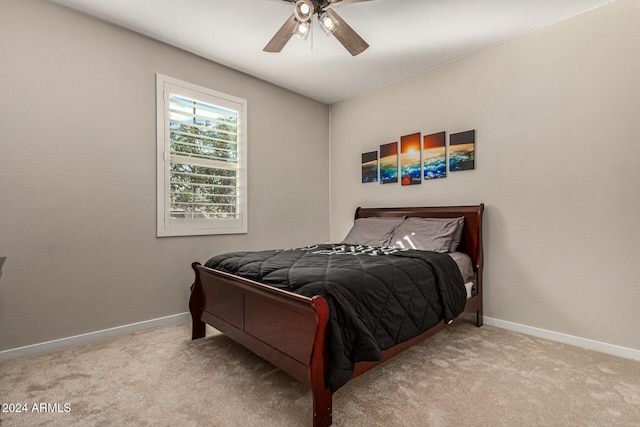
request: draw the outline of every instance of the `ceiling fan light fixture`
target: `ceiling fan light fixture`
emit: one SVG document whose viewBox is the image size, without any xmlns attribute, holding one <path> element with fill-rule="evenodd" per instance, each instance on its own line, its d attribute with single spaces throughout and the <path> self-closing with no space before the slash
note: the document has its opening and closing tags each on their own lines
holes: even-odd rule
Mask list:
<svg viewBox="0 0 640 427">
<path fill-rule="evenodd" d="M 294 14 L 296 18 L 299 22 L 309 22 L 311 19 L 315 11 L 315 8 L 311 0 L 297 0 L 294 7 Z"/>
<path fill-rule="evenodd" d="M 299 38 L 303 40 L 307 39 L 310 32 L 311 28 L 310 22 L 298 22 L 295 27 L 294 34 Z"/>
<path fill-rule="evenodd" d="M 324 12 L 320 17 L 319 21 L 323 29 L 326 31 L 327 35 L 330 35 L 334 33 L 338 27 L 339 23 L 339 22 L 332 17 L 330 15 L 328 12 Z"/>
</svg>

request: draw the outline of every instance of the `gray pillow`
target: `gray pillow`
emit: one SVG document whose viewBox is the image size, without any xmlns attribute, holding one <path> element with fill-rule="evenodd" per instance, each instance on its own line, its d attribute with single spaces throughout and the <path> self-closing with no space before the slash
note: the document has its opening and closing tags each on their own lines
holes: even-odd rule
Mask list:
<svg viewBox="0 0 640 427">
<path fill-rule="evenodd" d="M 346 237 L 341 243 L 357 245 L 372 246 L 389 246 L 393 234 L 397 227 L 404 221 L 404 217 L 392 217 L 388 218 L 382 217 L 372 217 L 368 218 L 362 218 L 356 219 L 352 228 Z"/>
<path fill-rule="evenodd" d="M 438 222 L 455 223 L 457 228 L 455 233 L 453 235 L 451 243 L 448 252 L 456 252 L 458 246 L 461 240 L 463 228 L 464 228 L 464 217 L 459 217 L 455 218 L 424 218 L 424 220 Z"/>
<path fill-rule="evenodd" d="M 394 232 L 391 241 L 391 246 L 411 249 L 426 250 L 438 252 L 449 252 L 454 236 L 458 229 L 458 219 L 448 220 L 443 220 L 439 218 L 426 218 L 408 217 Z"/>
<path fill-rule="evenodd" d="M 456 252 L 458 246 L 461 240 L 463 231 L 465 218 L 464 217 L 454 218 L 457 222 L 457 229 L 453 236 L 449 251 L 450 252 Z"/>
</svg>

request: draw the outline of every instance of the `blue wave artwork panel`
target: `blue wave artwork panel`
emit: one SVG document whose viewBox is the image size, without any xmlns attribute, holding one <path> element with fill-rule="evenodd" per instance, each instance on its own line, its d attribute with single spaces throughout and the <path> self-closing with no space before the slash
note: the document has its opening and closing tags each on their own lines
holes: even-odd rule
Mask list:
<svg viewBox="0 0 640 427">
<path fill-rule="evenodd" d="M 377 151 L 371 151 L 373 152 L 362 153 L 362 183 L 374 182 L 378 182 L 378 155 Z"/>
<path fill-rule="evenodd" d="M 386 144 L 380 146 L 380 184 L 393 183 L 398 183 L 398 145 L 397 141 L 392 143 Z"/>
<path fill-rule="evenodd" d="M 449 148 L 449 169 L 451 172 L 475 169 L 475 130 L 468 131 L 452 134 L 450 135 Z"/>
<path fill-rule="evenodd" d="M 429 135 L 425 135 L 423 138 L 423 177 L 425 180 L 443 178 L 447 176 L 446 149 L 446 132 L 440 132 Z"/>
</svg>

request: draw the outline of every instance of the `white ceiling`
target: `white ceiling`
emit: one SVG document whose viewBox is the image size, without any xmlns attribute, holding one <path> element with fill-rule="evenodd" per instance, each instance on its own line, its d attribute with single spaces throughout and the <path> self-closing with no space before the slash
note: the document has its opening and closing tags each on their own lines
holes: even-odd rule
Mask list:
<svg viewBox="0 0 640 427">
<path fill-rule="evenodd" d="M 312 37 L 305 41 L 293 37 L 280 54 L 266 53 L 261 50 L 292 13 L 293 4 L 275 0 L 49 0 L 185 50 L 327 104 L 333 104 L 408 77 L 488 47 L 569 18 L 594 8 L 610 3 L 615 0 L 376 0 L 332 7 L 371 47 L 357 57 L 352 57 L 335 38 L 326 36 L 315 22 Z"/>
</svg>

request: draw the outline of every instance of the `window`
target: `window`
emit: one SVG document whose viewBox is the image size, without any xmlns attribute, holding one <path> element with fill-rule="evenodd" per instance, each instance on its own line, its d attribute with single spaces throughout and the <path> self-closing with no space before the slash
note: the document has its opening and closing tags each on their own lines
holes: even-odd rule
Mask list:
<svg viewBox="0 0 640 427">
<path fill-rule="evenodd" d="M 157 237 L 176 236 L 243 233 L 247 233 L 246 136 L 247 101 L 159 74 L 157 78 L 157 193 Z"/>
</svg>

